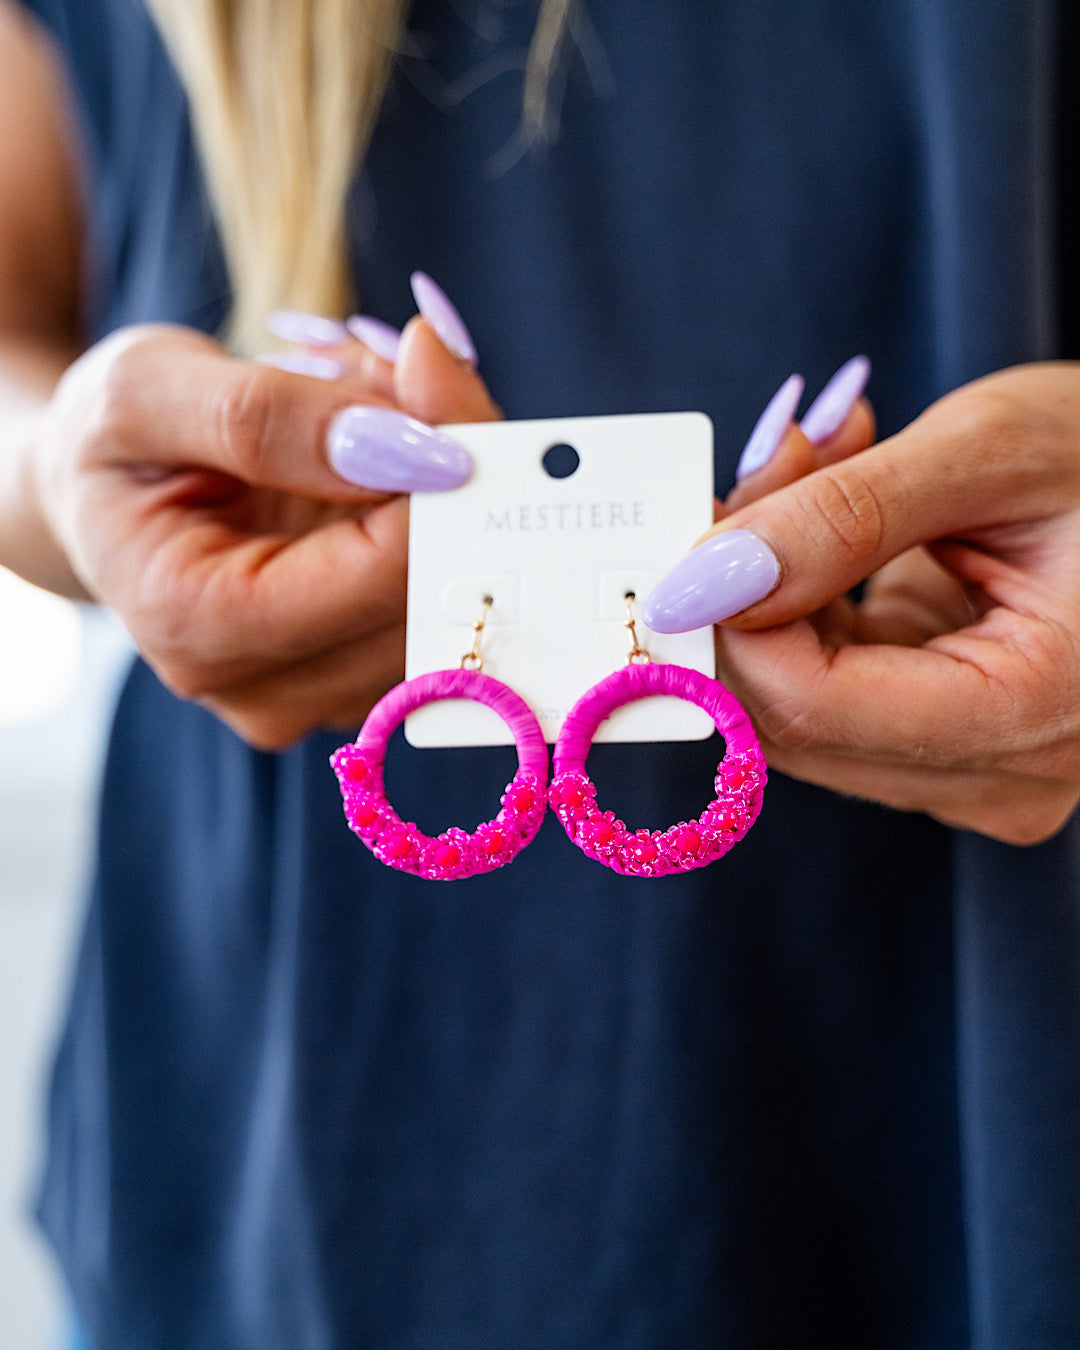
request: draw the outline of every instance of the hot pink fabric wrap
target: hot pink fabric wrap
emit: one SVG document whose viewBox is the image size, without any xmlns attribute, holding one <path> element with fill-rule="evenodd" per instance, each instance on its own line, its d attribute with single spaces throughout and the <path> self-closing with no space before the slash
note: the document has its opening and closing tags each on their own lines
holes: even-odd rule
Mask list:
<svg viewBox="0 0 1080 1350">
<path fill-rule="evenodd" d="M 543 734 L 531 710 L 513 690 L 493 678 L 471 670 L 447 670 L 424 675 L 396 686 L 372 709 L 355 743 L 341 747 L 330 759 L 343 793 L 345 813 L 350 827 L 382 863 L 427 879 L 452 880 L 491 871 L 506 864 L 535 836 L 545 814 L 549 756 Z M 391 734 L 410 712 L 430 702 L 456 698 L 471 699 L 492 708 L 511 729 L 518 751 L 519 769 L 501 798 L 501 811 L 470 834 L 453 826 L 434 839 L 420 832 L 413 822 L 403 822 L 386 799 L 383 778 L 384 755 Z"/>
<path fill-rule="evenodd" d="M 571 839 L 589 856 L 624 875 L 656 877 L 704 866 L 720 857 L 743 837 L 760 813 L 767 772 L 760 746 L 746 712 L 727 688 L 699 672 L 666 664 L 634 664 L 625 666 L 598 683 L 577 702 L 564 723 L 554 754 L 554 774 L 548 798 Z M 726 743 L 715 781 L 717 795 L 694 822 L 681 822 L 665 830 L 630 830 L 609 811 L 601 811 L 595 803 L 596 791 L 584 768 L 596 729 L 614 710 L 634 700 L 655 695 L 677 696 L 696 704 L 709 713 Z"/>
</svg>

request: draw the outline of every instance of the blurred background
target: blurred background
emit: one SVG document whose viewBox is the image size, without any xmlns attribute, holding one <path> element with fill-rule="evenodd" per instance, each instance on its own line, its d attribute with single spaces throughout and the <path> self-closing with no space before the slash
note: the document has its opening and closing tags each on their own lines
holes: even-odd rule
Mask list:
<svg viewBox="0 0 1080 1350">
<path fill-rule="evenodd" d="M 80 924 L 101 759 L 112 705 L 131 651 L 122 628 L 105 613 L 58 599 L 25 584 L 0 567 L 0 1346 L 5 1350 L 58 1350 L 65 1316 L 64 1301 L 49 1255 L 33 1224 L 30 1210 L 40 1158 L 42 1112 L 52 1046 L 65 998 L 71 958 Z"/>
</svg>

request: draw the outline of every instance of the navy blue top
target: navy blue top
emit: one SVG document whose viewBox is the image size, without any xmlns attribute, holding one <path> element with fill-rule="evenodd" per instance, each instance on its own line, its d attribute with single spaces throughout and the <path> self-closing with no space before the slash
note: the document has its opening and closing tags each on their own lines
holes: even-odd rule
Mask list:
<svg viewBox="0 0 1080 1350">
<path fill-rule="evenodd" d="M 1080 835 L 1075 821 L 1044 846 L 1022 851 L 774 776 L 759 824 L 723 864 L 663 882 L 625 880 L 582 857 L 552 820 L 509 870 L 441 887 L 383 869 L 346 830 L 327 756 L 340 737 L 319 735 L 277 757 L 253 752 L 199 707 L 176 700 L 139 664 L 120 704 L 105 777 L 96 881 L 51 1095 L 49 1155 L 39 1208 L 91 1337 L 101 1349 L 672 1350 L 783 1347 L 1076 1350 L 1080 1335 Z M 870 352 L 881 427 L 893 431 L 947 389 L 997 367 L 1055 353 L 1075 322 L 1054 240 L 1067 109 L 1055 101 L 1055 57 L 1064 41 L 1051 0 L 588 0 L 559 96 L 563 135 L 550 151 L 507 164 L 520 113 L 520 67 L 537 4 L 423 0 L 351 209 L 364 308 L 398 323 L 409 315 L 408 273 L 419 266 L 442 281 L 472 327 L 492 391 L 510 417 L 701 408 L 716 421 L 719 490 L 758 410 L 793 368 L 817 386 L 852 352 Z M 228 291 L 176 81 L 138 0 L 34 0 L 66 51 L 85 127 L 95 330 L 155 317 L 215 328 Z M 606 801 L 633 823 L 657 826 L 699 811 L 719 752 L 705 745 L 600 747 L 590 761 Z M 488 817 L 513 764 L 512 751 L 412 751 L 397 739 L 387 768 L 391 798 L 428 830 Z"/>
</svg>

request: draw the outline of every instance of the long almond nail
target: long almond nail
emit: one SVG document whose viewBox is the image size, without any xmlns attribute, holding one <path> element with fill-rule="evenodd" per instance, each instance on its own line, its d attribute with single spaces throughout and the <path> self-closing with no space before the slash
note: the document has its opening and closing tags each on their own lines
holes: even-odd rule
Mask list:
<svg viewBox="0 0 1080 1350">
<path fill-rule="evenodd" d="M 731 529 L 713 536 L 690 551 L 661 580 L 646 599 L 642 612 L 646 624 L 658 633 L 679 633 L 701 628 L 734 616 L 771 593 L 780 578 L 780 566 L 775 554 L 759 537 L 745 530 Z"/>
<path fill-rule="evenodd" d="M 314 347 L 337 345 L 347 340 L 348 333 L 343 323 L 326 317 L 296 310 L 275 310 L 267 317 L 266 324 L 270 332 L 283 340 Z"/>
<path fill-rule="evenodd" d="M 261 355 L 254 358 L 258 363 L 270 366 L 293 373 L 304 375 L 328 381 L 336 380 L 343 375 L 343 366 L 333 359 L 302 352 L 284 352 Z"/>
<path fill-rule="evenodd" d="M 871 371 L 871 363 L 867 357 L 861 355 L 852 358 L 837 370 L 811 405 L 801 423 L 801 429 L 813 444 L 822 444 L 840 429 L 867 384 Z"/>
<path fill-rule="evenodd" d="M 441 288 L 425 273 L 419 271 L 412 273 L 411 286 L 418 310 L 430 324 L 446 347 L 474 367 L 477 363 L 477 351 L 470 334 L 457 310 Z"/>
<path fill-rule="evenodd" d="M 363 343 L 379 357 L 392 363 L 396 361 L 401 338 L 400 330 L 383 321 L 367 315 L 354 315 L 346 320 L 346 327 L 351 334 Z"/>
<path fill-rule="evenodd" d="M 741 455 L 736 468 L 736 479 L 741 480 L 764 466 L 776 451 L 793 419 L 804 389 L 803 377 L 794 373 L 784 383 L 771 399 L 760 416 Z"/>
<path fill-rule="evenodd" d="M 327 451 L 331 465 L 340 476 L 352 484 L 380 491 L 405 493 L 443 491 L 461 486 L 471 477 L 473 466 L 471 455 L 460 443 L 436 429 L 391 409 L 361 406 L 346 409 L 335 418 L 328 435 Z"/>
</svg>

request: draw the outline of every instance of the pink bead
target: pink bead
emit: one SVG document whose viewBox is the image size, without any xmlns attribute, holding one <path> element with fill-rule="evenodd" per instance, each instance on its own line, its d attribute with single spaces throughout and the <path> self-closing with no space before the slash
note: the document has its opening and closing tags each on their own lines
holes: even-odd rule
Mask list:
<svg viewBox="0 0 1080 1350">
<path fill-rule="evenodd" d="M 439 846 L 434 850 L 433 862 L 435 866 L 442 870 L 449 870 L 457 866 L 461 860 L 461 851 L 456 845 L 447 843 Z"/>
<path fill-rule="evenodd" d="M 352 820 L 355 825 L 362 828 L 371 826 L 379 819 L 379 813 L 373 802 L 369 799 L 364 799 L 355 804 L 352 810 Z"/>
<path fill-rule="evenodd" d="M 701 836 L 695 831 L 688 828 L 677 833 L 675 840 L 675 847 L 683 854 L 696 855 L 701 845 Z"/>
<path fill-rule="evenodd" d="M 631 845 L 631 856 L 638 862 L 644 864 L 650 863 L 657 857 L 658 851 L 656 846 L 650 838 L 638 838 Z"/>
<path fill-rule="evenodd" d="M 614 829 L 611 823 L 603 818 L 589 823 L 586 827 L 587 837 L 592 845 L 604 846 L 610 843 L 614 835 Z"/>
<path fill-rule="evenodd" d="M 749 766 L 742 762 L 722 763 L 720 774 L 726 786 L 732 789 L 737 789 L 743 786 L 751 774 Z"/>
<path fill-rule="evenodd" d="M 402 860 L 412 855 L 415 848 L 414 842 L 407 834 L 398 834 L 390 838 L 385 845 L 385 850 L 388 856 L 396 860 Z"/>
<path fill-rule="evenodd" d="M 709 812 L 710 823 L 716 828 L 724 830 L 736 830 L 740 822 L 740 816 L 735 807 L 728 803 L 717 802 L 712 805 Z"/>
</svg>

